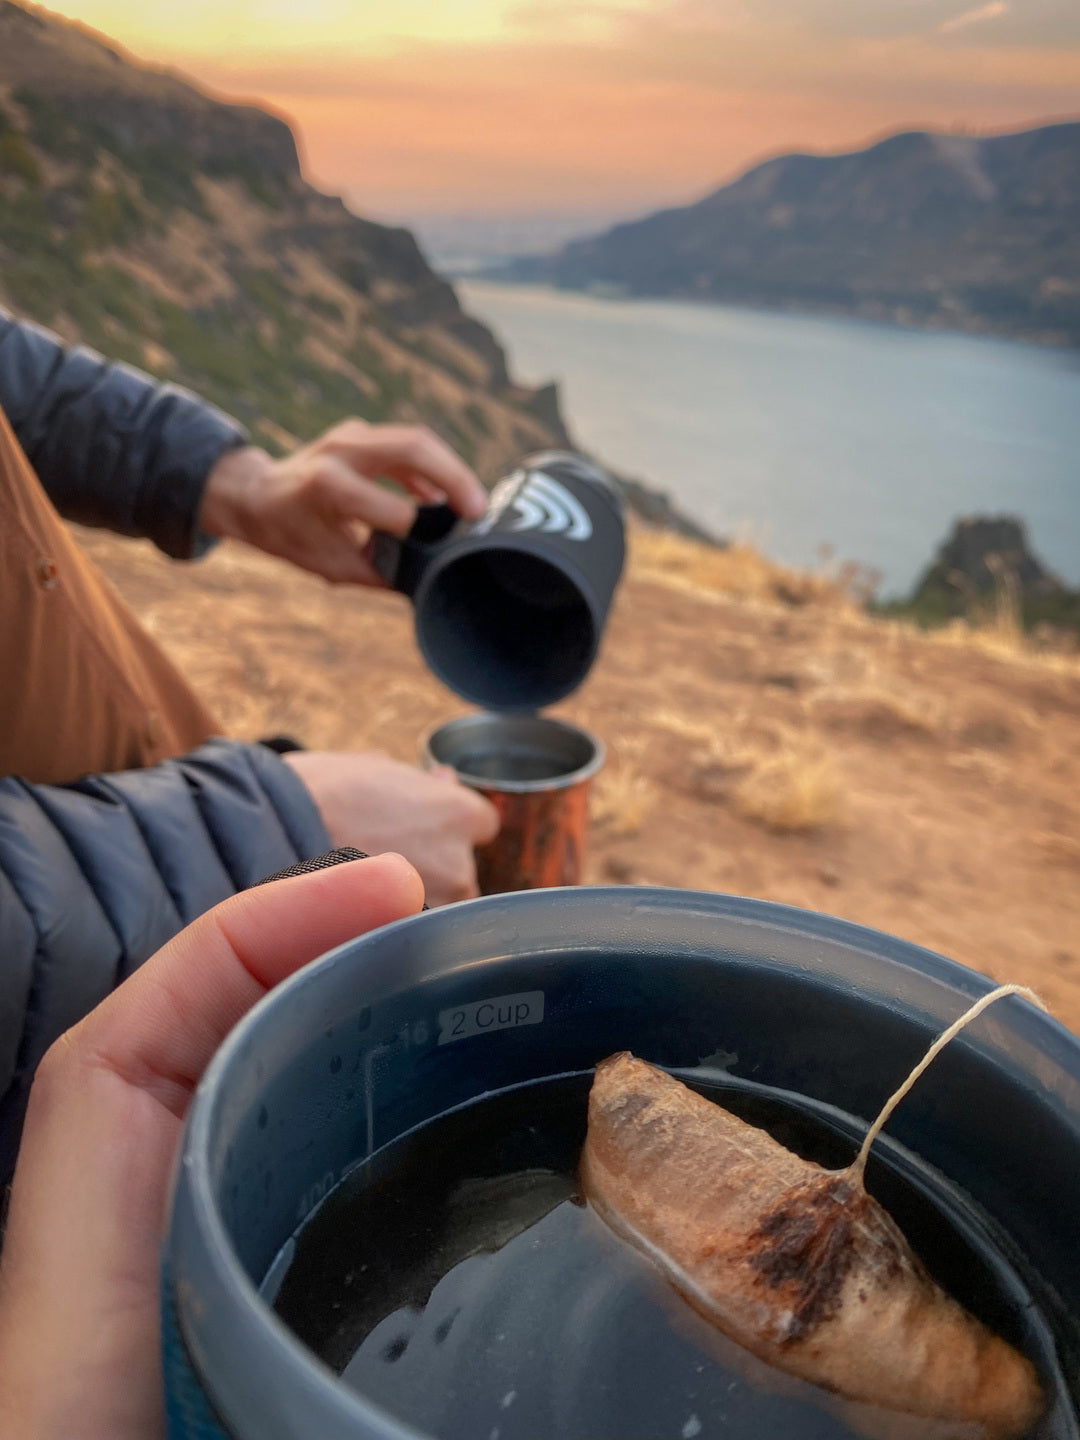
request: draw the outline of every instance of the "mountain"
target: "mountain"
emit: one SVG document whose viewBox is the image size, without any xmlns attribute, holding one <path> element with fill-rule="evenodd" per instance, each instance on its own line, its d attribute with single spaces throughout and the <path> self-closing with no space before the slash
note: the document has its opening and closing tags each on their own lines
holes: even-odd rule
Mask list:
<svg viewBox="0 0 1080 1440">
<path fill-rule="evenodd" d="M 568 443 L 554 386 L 529 390 L 510 379 L 503 350 L 486 326 L 464 313 L 451 286 L 432 272 L 410 233 L 359 218 L 303 180 L 294 139 L 286 122 L 257 108 L 218 102 L 177 75 L 142 67 L 91 33 L 42 11 L 0 0 L 0 303 L 106 352 L 193 388 L 248 424 L 261 444 L 286 449 L 346 415 L 428 422 L 491 479 L 531 449 Z"/>
<path fill-rule="evenodd" d="M 694 204 L 660 212 L 567 245 L 552 257 L 517 261 L 504 273 L 512 278 L 624 293 L 833 311 L 908 324 L 1002 333 L 1050 343 L 1080 345 L 1080 123 L 1064 123 L 990 138 L 917 132 L 898 134 L 859 152 L 829 157 L 796 153 L 769 160 Z"/>
</svg>

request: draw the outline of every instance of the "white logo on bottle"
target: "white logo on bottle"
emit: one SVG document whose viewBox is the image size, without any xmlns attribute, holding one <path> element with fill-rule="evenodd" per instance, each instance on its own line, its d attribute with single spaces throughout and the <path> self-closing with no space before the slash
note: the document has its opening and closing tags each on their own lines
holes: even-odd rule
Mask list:
<svg viewBox="0 0 1080 1440">
<path fill-rule="evenodd" d="M 592 536 L 592 526 L 588 513 L 574 495 L 558 482 L 543 472 L 519 470 L 498 484 L 493 491 L 487 513 L 474 528 L 473 534 L 487 534 L 507 511 L 517 511 L 517 519 L 508 527 L 515 532 L 539 531 L 543 533 L 560 534 L 569 539 L 584 542 Z"/>
</svg>

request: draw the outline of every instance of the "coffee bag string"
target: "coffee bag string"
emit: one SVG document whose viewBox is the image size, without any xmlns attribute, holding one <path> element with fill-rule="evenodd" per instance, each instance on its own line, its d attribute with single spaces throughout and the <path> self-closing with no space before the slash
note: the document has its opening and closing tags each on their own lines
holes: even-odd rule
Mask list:
<svg viewBox="0 0 1080 1440">
<path fill-rule="evenodd" d="M 1045 1012 L 1049 1009 L 1039 996 L 1030 988 L 1015 984 L 1005 984 L 987 993 L 941 1033 L 903 1082 L 888 1099 L 864 1138 L 856 1159 L 847 1172 L 854 1183 L 861 1184 L 871 1147 L 900 1102 L 904 1099 L 944 1047 L 992 1004 L 1008 995 L 1018 995 Z"/>
</svg>

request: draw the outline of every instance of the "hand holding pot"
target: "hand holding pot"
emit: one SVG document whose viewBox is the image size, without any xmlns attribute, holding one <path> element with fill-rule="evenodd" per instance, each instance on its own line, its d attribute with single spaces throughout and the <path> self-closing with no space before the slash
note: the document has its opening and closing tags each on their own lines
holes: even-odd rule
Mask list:
<svg viewBox="0 0 1080 1440">
<path fill-rule="evenodd" d="M 319 954 L 356 935 L 418 911 L 424 898 L 420 877 L 399 855 L 383 855 L 267 885 L 233 897 L 188 927 L 51 1048 L 37 1071 L 17 1165 L 0 1272 L 0 1435 L 38 1440 L 154 1440 L 164 1429 L 159 1352 L 159 1262 L 170 1173 L 189 1101 L 214 1051 L 234 1024 L 271 988 Z"/>
</svg>

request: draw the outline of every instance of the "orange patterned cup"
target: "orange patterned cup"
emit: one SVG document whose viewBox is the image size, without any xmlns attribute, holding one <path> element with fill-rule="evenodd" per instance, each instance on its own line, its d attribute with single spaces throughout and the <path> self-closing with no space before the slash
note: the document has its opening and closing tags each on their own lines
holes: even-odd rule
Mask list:
<svg viewBox="0 0 1080 1440">
<path fill-rule="evenodd" d="M 488 797 L 499 811 L 502 823 L 497 839 L 475 852 L 481 894 L 579 884 L 583 867 L 589 784 L 604 762 L 604 748 L 598 738 L 567 722 L 539 716 L 479 713 L 445 723 L 426 737 L 423 754 L 427 765 L 451 765 L 461 781 Z"/>
</svg>

